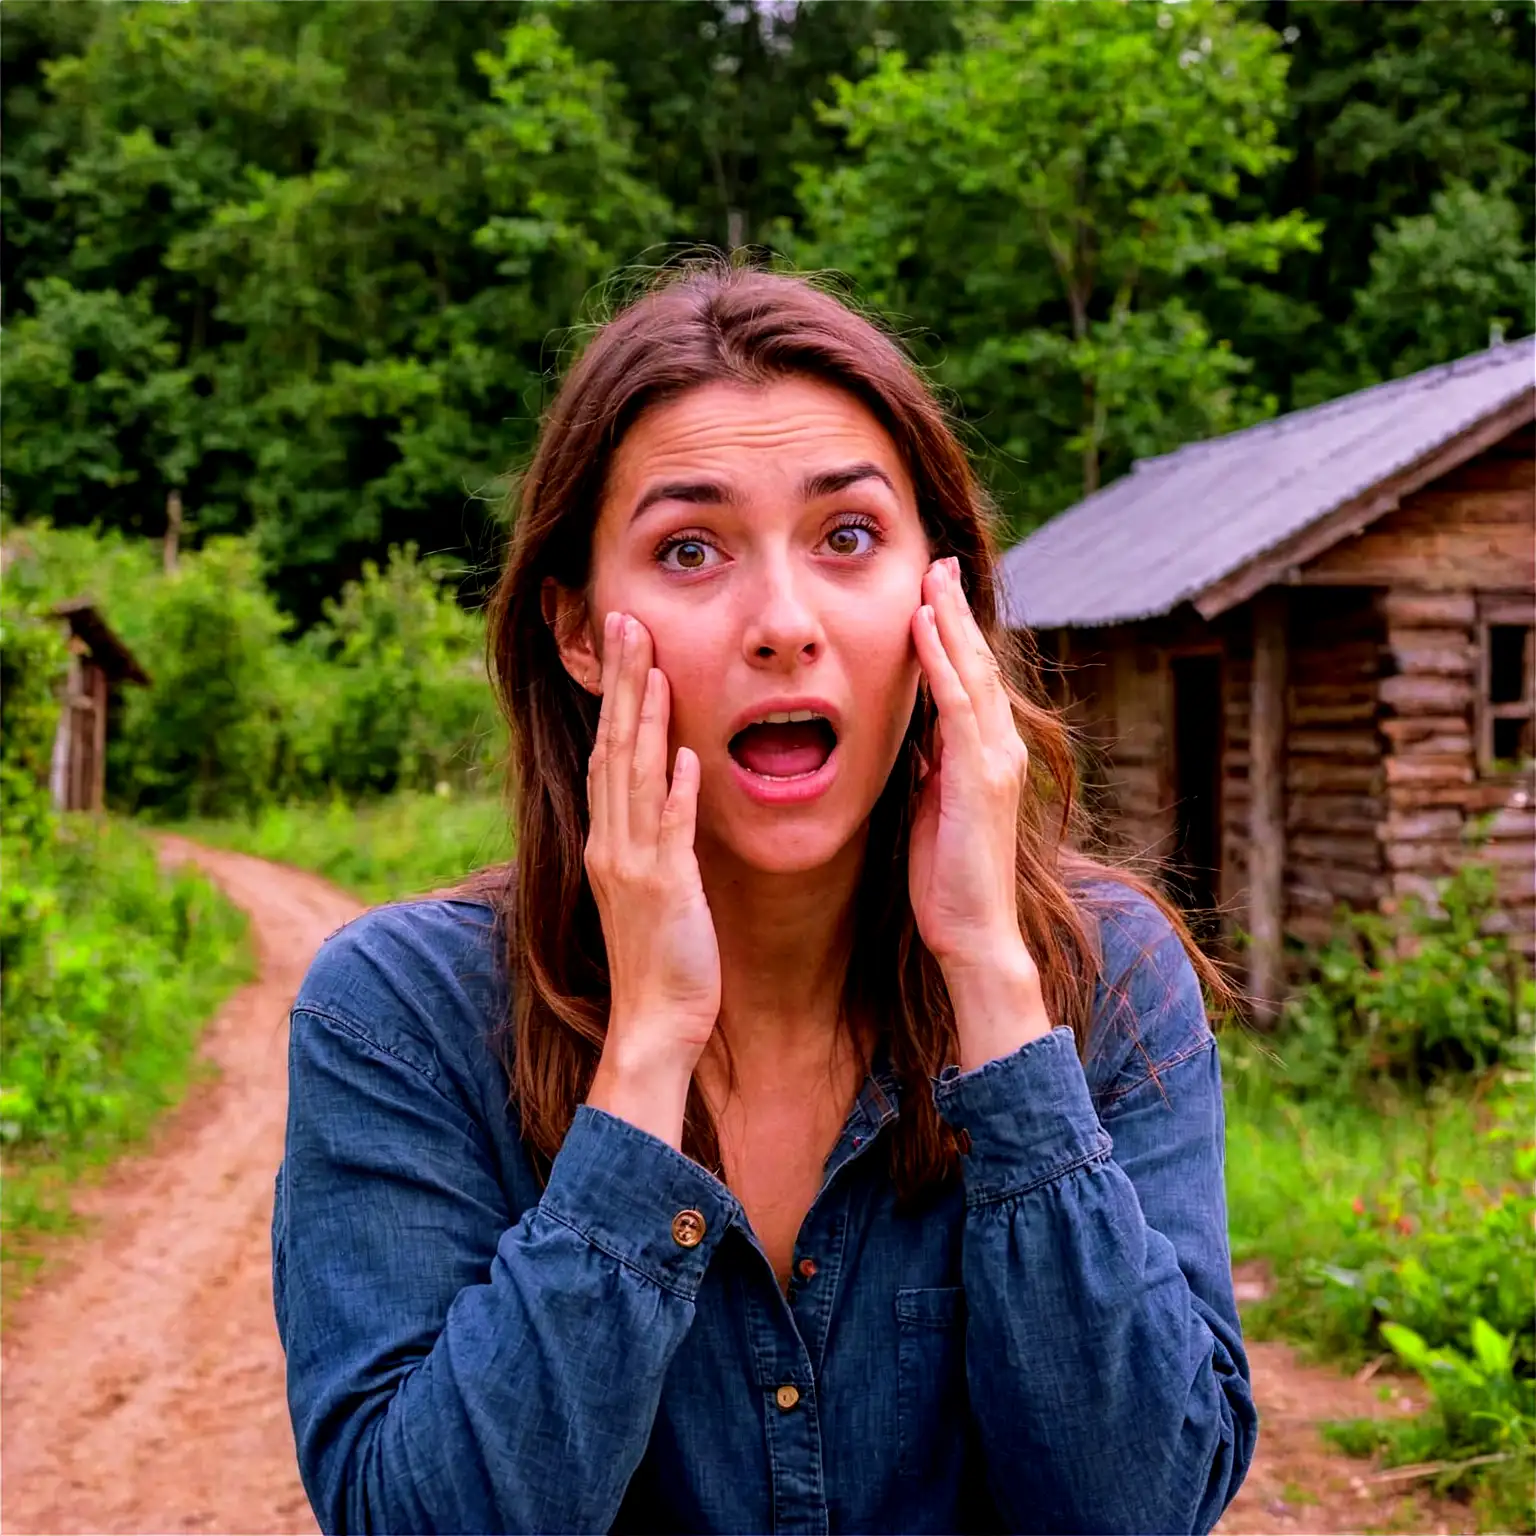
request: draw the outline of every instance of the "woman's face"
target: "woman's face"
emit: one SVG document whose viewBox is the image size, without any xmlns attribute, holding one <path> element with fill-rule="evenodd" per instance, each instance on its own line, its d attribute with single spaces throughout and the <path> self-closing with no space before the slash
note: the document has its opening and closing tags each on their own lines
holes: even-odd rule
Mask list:
<svg viewBox="0 0 1536 1536">
<path fill-rule="evenodd" d="M 595 533 L 585 626 L 563 650 L 573 676 L 590 679 L 605 614 L 618 609 L 646 625 L 671 692 L 669 764 L 679 745 L 691 747 L 701 762 L 698 840 L 764 872 L 800 872 L 825 865 L 859 833 L 889 776 L 913 709 L 919 674 L 910 628 L 931 556 L 903 457 L 876 418 L 853 396 L 816 380 L 789 378 L 758 387 L 711 383 L 646 412 L 625 435 L 612 463 Z"/>
</svg>

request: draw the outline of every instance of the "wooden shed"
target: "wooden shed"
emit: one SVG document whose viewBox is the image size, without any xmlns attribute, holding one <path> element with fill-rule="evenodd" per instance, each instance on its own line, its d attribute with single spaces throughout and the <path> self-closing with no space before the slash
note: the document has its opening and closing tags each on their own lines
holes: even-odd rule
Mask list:
<svg viewBox="0 0 1536 1536">
<path fill-rule="evenodd" d="M 1205 937 L 1220 947 L 1245 934 L 1249 986 L 1261 1012 L 1273 1007 L 1287 986 L 1286 935 L 1312 947 L 1330 932 L 1337 904 L 1382 908 L 1408 893 L 1423 895 L 1470 856 L 1496 865 L 1502 924 L 1529 959 L 1536 950 L 1536 793 L 1532 707 L 1536 694 L 1536 340 L 1529 338 L 1151 460 L 1053 520 L 1005 555 L 1001 575 L 1008 622 L 1034 630 L 1061 696 L 1092 746 L 1088 790 L 1109 843 L 1158 859 L 1170 889 L 1192 908 L 1219 910 Z"/>
<path fill-rule="evenodd" d="M 50 790 L 53 803 L 58 810 L 101 810 L 104 800 L 107 725 L 115 688 L 127 682 L 145 686 L 150 680 L 126 645 L 117 637 L 88 598 L 77 598 L 57 604 L 52 611 L 69 626 L 70 665 L 51 759 Z"/>
</svg>

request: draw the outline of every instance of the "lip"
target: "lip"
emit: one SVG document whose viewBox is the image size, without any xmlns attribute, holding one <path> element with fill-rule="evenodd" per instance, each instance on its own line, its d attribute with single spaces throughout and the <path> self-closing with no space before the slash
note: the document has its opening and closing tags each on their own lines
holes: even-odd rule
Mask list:
<svg viewBox="0 0 1536 1536">
<path fill-rule="evenodd" d="M 800 697 L 762 699 L 739 714 L 728 731 L 726 756 L 735 782 L 747 798 L 763 806 L 782 807 L 804 804 L 816 800 L 830 788 L 838 775 L 841 755 L 841 712 L 825 699 Z M 766 714 L 806 709 L 827 719 L 838 739 L 825 762 L 814 772 L 790 778 L 772 778 L 759 775 L 746 768 L 730 754 L 728 743 L 737 733 Z"/>
</svg>

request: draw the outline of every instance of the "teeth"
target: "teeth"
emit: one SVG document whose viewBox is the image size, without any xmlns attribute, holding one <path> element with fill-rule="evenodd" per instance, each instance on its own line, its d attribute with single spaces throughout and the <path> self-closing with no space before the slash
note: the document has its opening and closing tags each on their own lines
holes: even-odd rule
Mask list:
<svg viewBox="0 0 1536 1536">
<path fill-rule="evenodd" d="M 788 723 L 801 723 L 820 718 L 813 710 L 796 710 L 785 712 L 773 712 L 760 717 L 755 723 L 779 724 Z"/>
</svg>

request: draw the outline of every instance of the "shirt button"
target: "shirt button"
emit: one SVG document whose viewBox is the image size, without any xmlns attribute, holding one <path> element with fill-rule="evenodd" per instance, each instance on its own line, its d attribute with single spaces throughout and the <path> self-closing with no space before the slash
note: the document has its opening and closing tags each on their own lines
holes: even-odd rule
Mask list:
<svg viewBox="0 0 1536 1536">
<path fill-rule="evenodd" d="M 799 1261 L 797 1268 L 799 1276 L 804 1280 L 811 1280 L 817 1272 L 817 1266 L 813 1258 L 805 1257 Z"/>
<path fill-rule="evenodd" d="M 705 1219 L 700 1211 L 693 1209 L 686 1209 L 676 1214 L 672 1221 L 671 1228 L 673 1239 L 680 1246 L 686 1248 L 696 1247 L 703 1239 L 706 1228 Z"/>
<path fill-rule="evenodd" d="M 799 1403 L 800 1395 L 796 1387 L 787 1383 L 777 1389 L 775 1395 L 775 1400 L 780 1410 L 787 1412 L 793 1409 Z"/>
</svg>

